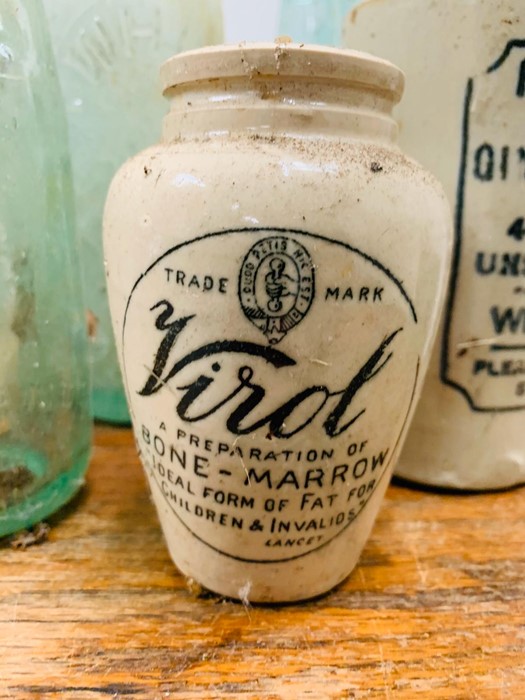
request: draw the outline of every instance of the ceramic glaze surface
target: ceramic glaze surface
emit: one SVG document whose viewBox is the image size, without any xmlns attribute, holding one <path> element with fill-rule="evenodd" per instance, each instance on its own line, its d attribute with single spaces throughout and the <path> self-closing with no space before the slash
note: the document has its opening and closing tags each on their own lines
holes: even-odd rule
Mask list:
<svg viewBox="0 0 525 700">
<path fill-rule="evenodd" d="M 401 74 L 391 65 L 365 56 L 311 48 L 257 45 L 197 52 L 174 58 L 163 71 L 172 110 L 165 121 L 164 142 L 138 155 L 123 167 L 112 184 L 105 213 L 105 242 L 111 310 L 138 445 L 173 559 L 184 573 L 221 594 L 258 601 L 292 601 L 327 592 L 351 571 L 369 534 L 408 425 L 426 366 L 445 286 L 450 234 L 449 209 L 435 180 L 397 150 L 391 110 L 402 89 Z"/>
<path fill-rule="evenodd" d="M 455 212 L 455 242 L 451 280 L 445 312 L 428 379 L 397 473 L 416 481 L 453 488 L 484 489 L 509 487 L 525 481 L 525 144 L 523 124 L 525 105 L 525 17 L 522 4 L 513 0 L 439 3 L 426 0 L 374 0 L 358 6 L 350 16 L 345 29 L 347 46 L 373 51 L 399 64 L 407 73 L 407 95 L 398 112 L 401 145 L 441 179 Z"/>
</svg>

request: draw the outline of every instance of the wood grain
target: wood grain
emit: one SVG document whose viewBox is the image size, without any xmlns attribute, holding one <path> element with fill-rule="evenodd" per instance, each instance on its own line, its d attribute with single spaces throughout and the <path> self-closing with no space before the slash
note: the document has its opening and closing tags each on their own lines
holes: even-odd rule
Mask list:
<svg viewBox="0 0 525 700">
<path fill-rule="evenodd" d="M 288 607 L 250 607 L 210 597 L 196 599 L 172 564 L 167 554 L 129 431 L 97 427 L 93 459 L 85 490 L 63 514 L 50 520 L 51 530 L 47 542 L 22 551 L 5 544 L 0 550 L 0 700 L 86 700 L 110 698 L 141 700 L 233 698 L 251 699 L 350 698 L 376 699 L 525 698 L 525 519 L 523 490 L 478 496 L 439 495 L 392 485 L 358 569 L 338 590 L 314 602 Z"/>
</svg>

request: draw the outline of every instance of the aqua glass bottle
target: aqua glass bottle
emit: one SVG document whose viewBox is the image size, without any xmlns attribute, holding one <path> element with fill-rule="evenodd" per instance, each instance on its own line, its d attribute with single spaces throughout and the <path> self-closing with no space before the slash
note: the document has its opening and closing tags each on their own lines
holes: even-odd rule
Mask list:
<svg viewBox="0 0 525 700">
<path fill-rule="evenodd" d="M 281 34 L 290 36 L 294 41 L 332 46 L 339 46 L 341 42 L 341 35 L 344 16 L 360 0 L 281 0 L 281 13 L 280 30 Z"/>
<path fill-rule="evenodd" d="M 67 502 L 81 486 L 88 461 L 91 437 L 86 327 L 81 291 L 79 267 L 75 249 L 73 205 L 65 117 L 41 0 L 0 0 L 0 452 L 0 537 L 40 522 Z"/>
<path fill-rule="evenodd" d="M 48 15 L 68 117 L 84 282 L 91 324 L 90 345 L 93 368 L 93 408 L 96 419 L 119 424 L 129 423 L 129 418 L 117 358 L 106 295 L 102 248 L 102 215 L 108 187 L 115 172 L 127 158 L 158 139 L 161 119 L 168 107 L 159 87 L 159 68 L 163 61 L 180 51 L 218 42 L 222 39 L 222 18 L 220 0 L 45 0 L 44 5 Z M 125 250 L 121 264 L 125 264 Z"/>
</svg>

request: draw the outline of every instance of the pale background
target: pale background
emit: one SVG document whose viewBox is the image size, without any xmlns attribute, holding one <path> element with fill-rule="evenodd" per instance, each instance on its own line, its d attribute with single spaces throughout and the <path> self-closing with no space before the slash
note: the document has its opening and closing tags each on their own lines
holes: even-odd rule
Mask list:
<svg viewBox="0 0 525 700">
<path fill-rule="evenodd" d="M 249 41 L 273 41 L 278 35 L 280 0 L 223 0 L 225 39 L 226 43 L 236 43 L 244 40 Z"/>
</svg>

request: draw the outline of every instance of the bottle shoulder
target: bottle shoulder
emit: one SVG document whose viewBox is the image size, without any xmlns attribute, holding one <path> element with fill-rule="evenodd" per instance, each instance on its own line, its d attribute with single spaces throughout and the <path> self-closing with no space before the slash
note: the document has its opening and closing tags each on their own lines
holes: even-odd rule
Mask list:
<svg viewBox="0 0 525 700">
<path fill-rule="evenodd" d="M 185 175 L 189 185 L 194 177 L 201 183 L 211 183 L 226 188 L 242 176 L 245 188 L 252 182 L 258 189 L 296 184 L 346 188 L 351 184 L 359 189 L 370 186 L 376 191 L 391 187 L 408 194 L 418 190 L 446 201 L 443 189 L 437 179 L 415 160 L 407 156 L 395 145 L 357 139 L 313 139 L 252 135 L 233 137 L 187 140 L 151 146 L 128 160 L 116 176 L 146 186 L 150 178 L 154 179 L 156 188 L 173 185 L 173 178 L 184 181 Z"/>
<path fill-rule="evenodd" d="M 433 176 L 396 148 L 365 142 L 349 142 L 282 144 L 270 139 L 232 140 L 189 141 L 153 146 L 126 162 L 113 181 L 106 208 L 106 236 L 113 236 L 117 230 L 135 231 L 142 236 L 146 222 L 154 237 L 166 235 L 176 220 L 178 237 L 207 234 L 213 231 L 258 226 L 311 231 L 339 239 L 365 242 L 366 249 L 378 254 L 382 249 L 431 250 L 450 249 L 452 228 L 450 206 L 441 187 Z"/>
</svg>

